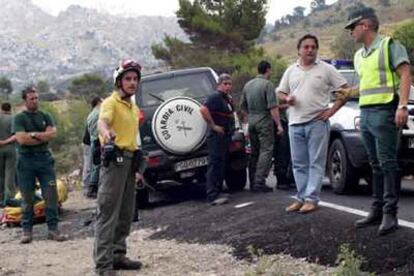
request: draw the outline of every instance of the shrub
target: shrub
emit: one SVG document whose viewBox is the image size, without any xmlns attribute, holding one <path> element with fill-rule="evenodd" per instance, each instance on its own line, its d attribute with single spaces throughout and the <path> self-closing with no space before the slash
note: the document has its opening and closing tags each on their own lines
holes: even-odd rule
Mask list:
<svg viewBox="0 0 414 276">
<path fill-rule="evenodd" d="M 67 173 L 77 168 L 82 162 L 82 138 L 84 131 L 86 118 L 89 112 L 89 108 L 86 102 L 77 100 L 72 101 L 61 101 L 52 103 L 46 102 L 41 102 L 41 110 L 50 113 L 54 119 L 57 130 L 57 137 L 51 141 L 50 145 L 55 157 L 56 163 L 56 171 L 60 174 Z"/>
<path fill-rule="evenodd" d="M 366 276 L 375 275 L 368 272 L 364 272 L 359 269 L 364 261 L 364 258 L 356 255 L 355 251 L 350 248 L 349 244 L 344 244 L 340 246 L 340 251 L 338 255 L 336 263 L 338 264 L 335 274 L 337 276 Z"/>
</svg>

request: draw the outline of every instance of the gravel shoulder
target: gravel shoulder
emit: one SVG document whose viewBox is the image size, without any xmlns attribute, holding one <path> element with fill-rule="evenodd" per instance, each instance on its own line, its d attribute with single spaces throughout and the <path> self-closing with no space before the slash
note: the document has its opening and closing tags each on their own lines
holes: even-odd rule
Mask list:
<svg viewBox="0 0 414 276">
<path fill-rule="evenodd" d="M 356 231 L 351 224 L 358 217 L 326 208 L 307 215 L 293 214 L 286 214 L 283 209 L 291 200 L 286 194 L 277 193 L 267 194 L 253 194 L 246 192 L 231 195 L 231 203 L 221 206 L 209 206 L 201 198 L 189 196 L 181 201 L 161 201 L 153 208 L 141 211 L 139 223 L 134 223 L 128 242 L 130 257 L 139 259 L 145 264 L 139 275 L 243 275 L 249 276 L 262 275 L 332 275 L 340 245 L 347 243 L 360 255 L 365 258 L 362 269 L 384 275 L 407 275 L 411 268 L 414 257 L 414 234 L 412 230 L 403 228 L 391 235 L 384 237 L 377 237 L 375 227 Z M 34 242 L 29 245 L 18 244 L 22 229 L 9 227 L 0 229 L 0 245 L 3 253 L 0 262 L 0 275 L 93 275 L 92 249 L 93 245 L 93 223 L 94 201 L 84 199 L 78 191 L 70 192 L 68 201 L 64 203 L 60 226 L 62 233 L 71 235 L 69 241 L 61 243 L 46 240 L 46 227 L 44 223 L 36 225 L 34 229 Z M 122 272 L 118 275 L 137 275 L 137 272 Z M 235 207 L 244 203 L 251 204 L 241 208 Z"/>
<path fill-rule="evenodd" d="M 284 255 L 270 256 L 263 261 L 242 260 L 234 256 L 232 247 L 226 244 L 187 242 L 169 238 L 155 238 L 157 234 L 163 232 L 168 227 L 165 223 L 159 224 L 144 225 L 143 220 L 156 221 L 156 217 L 150 219 L 153 215 L 158 215 L 157 211 L 166 212 L 175 205 L 142 211 L 140 223 L 134 223 L 132 231 L 128 240 L 128 256 L 139 259 L 145 264 L 139 275 L 169 275 L 173 276 L 192 275 L 235 275 L 259 275 L 258 272 L 265 272 L 260 275 L 283 275 L 282 271 L 295 271 L 309 275 L 323 271 L 329 271 L 329 269 Z M 53 242 L 46 239 L 46 226 L 43 222 L 34 226 L 34 241 L 28 245 L 21 245 L 19 241 L 22 230 L 18 227 L 3 227 L 0 231 L 0 245 L 2 252 L 2 256 L 0 260 L 0 275 L 26 275 L 30 276 L 45 275 L 94 275 L 92 258 L 93 238 L 93 223 L 94 201 L 85 199 L 80 192 L 75 191 L 70 193 L 68 201 L 64 203 L 60 226 L 61 232 L 70 236 L 70 240 L 62 243 Z M 121 271 L 118 275 L 136 275 L 136 272 Z M 181 209 L 187 209 L 185 202 Z"/>
</svg>

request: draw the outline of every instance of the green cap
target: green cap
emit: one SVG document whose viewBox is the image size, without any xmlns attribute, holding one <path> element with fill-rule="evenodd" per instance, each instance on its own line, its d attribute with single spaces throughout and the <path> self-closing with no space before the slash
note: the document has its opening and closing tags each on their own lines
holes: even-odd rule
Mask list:
<svg viewBox="0 0 414 276">
<path fill-rule="evenodd" d="M 364 6 L 356 8 L 355 8 L 350 11 L 348 15 L 348 21 L 345 27 L 345 29 L 352 29 L 356 23 L 357 24 L 360 21 L 364 19 L 374 19 L 378 21 L 378 19 L 373 8 L 372 8 Z"/>
</svg>

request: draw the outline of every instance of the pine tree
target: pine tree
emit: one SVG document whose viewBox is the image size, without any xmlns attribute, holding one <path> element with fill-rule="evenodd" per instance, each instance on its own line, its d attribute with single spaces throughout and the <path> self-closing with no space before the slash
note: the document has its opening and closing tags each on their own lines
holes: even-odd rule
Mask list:
<svg viewBox="0 0 414 276">
<path fill-rule="evenodd" d="M 255 39 L 260 36 L 261 31 L 265 24 L 265 17 L 267 9 L 267 0 L 179 0 L 179 4 L 180 8 L 177 12 L 178 22 L 180 26 L 189 37 L 190 43 L 184 42 L 172 37 L 166 36 L 163 43 L 153 45 L 152 50 L 155 57 L 164 61 L 172 67 L 176 68 L 191 65 L 195 66 L 202 61 L 208 61 L 202 65 L 211 65 L 219 62 L 213 59 L 221 59 L 224 64 L 229 56 L 235 54 L 244 54 L 248 53 L 253 49 Z"/>
</svg>

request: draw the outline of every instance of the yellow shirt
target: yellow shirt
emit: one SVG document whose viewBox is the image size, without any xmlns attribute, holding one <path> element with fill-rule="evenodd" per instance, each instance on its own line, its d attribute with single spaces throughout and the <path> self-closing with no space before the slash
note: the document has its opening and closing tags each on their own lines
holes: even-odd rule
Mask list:
<svg viewBox="0 0 414 276">
<path fill-rule="evenodd" d="M 137 106 L 133 103 L 122 100 L 118 93 L 119 92 L 114 91 L 111 96 L 107 97 L 102 103 L 100 108 L 100 112 L 99 119 L 104 119 L 108 124 L 114 131 L 116 135 L 115 139 L 115 143 L 120 149 L 130 151 L 134 151 L 138 149 L 137 142 L 137 136 L 139 132 L 139 122 L 138 118 L 139 114 L 139 110 Z"/>
</svg>

